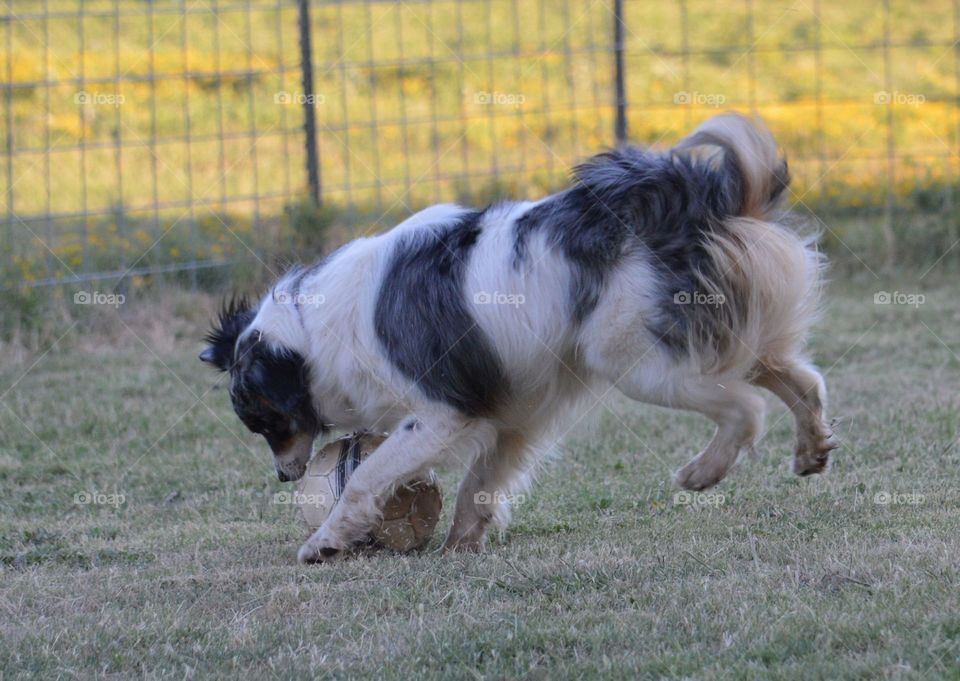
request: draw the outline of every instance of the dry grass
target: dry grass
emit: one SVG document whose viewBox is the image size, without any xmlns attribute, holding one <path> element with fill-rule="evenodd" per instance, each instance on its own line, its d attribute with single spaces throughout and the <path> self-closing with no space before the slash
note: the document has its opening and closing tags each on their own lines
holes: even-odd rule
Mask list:
<svg viewBox="0 0 960 681">
<path fill-rule="evenodd" d="M 598 409 L 594 426 L 577 429 L 561 460 L 546 467 L 534 492 L 516 509 L 515 524 L 481 556 L 371 554 L 320 567 L 297 567 L 293 553 L 304 534 L 289 507 L 272 504 L 273 494 L 284 488 L 274 479 L 265 446 L 241 428 L 217 377 L 197 364 L 199 323 L 213 301 L 173 295 L 161 305 L 129 300 L 107 335 L 76 327 L 47 355 L 2 353 L 0 413 L 0 611 L 2 678 L 237 678 L 551 678 L 956 678 L 960 664 L 960 594 L 956 556 L 960 555 L 959 304 L 953 281 L 908 273 L 832 282 L 831 304 L 813 349 L 827 373 L 842 446 L 828 475 L 800 481 L 786 470 L 793 432 L 783 408 L 773 406 L 760 460 L 744 462 L 720 487 L 721 505 L 678 505 L 668 475 L 708 438 L 709 426 L 697 417 L 612 400 Z M 927 301 L 918 308 L 873 305 L 875 290 L 923 292 Z M 118 506 L 74 503 L 83 492 L 124 495 Z M 449 508 L 457 471 L 443 474 Z"/>
</svg>

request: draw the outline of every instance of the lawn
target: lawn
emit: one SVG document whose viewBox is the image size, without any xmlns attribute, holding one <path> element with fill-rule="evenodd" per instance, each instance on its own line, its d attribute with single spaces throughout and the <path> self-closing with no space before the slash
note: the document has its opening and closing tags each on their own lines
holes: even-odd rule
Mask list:
<svg viewBox="0 0 960 681">
<path fill-rule="evenodd" d="M 670 486 L 670 473 L 707 441 L 711 427 L 699 417 L 642 406 L 611 395 L 572 431 L 558 458 L 544 467 L 538 484 L 515 508 L 515 523 L 481 555 L 438 555 L 441 529 L 420 555 L 366 554 L 323 566 L 297 566 L 294 552 L 306 534 L 290 507 L 273 503 L 278 484 L 265 445 L 245 431 L 231 411 L 221 376 L 201 368 L 195 357 L 212 298 L 175 292 L 153 299 L 128 298 L 118 311 L 87 306 L 78 321 L 64 321 L 49 352 L 28 352 L 7 344 L 0 355 L 0 678 L 479 678 L 753 678 L 757 679 L 960 678 L 960 446 L 960 305 L 954 278 L 936 270 L 834 276 L 812 350 L 826 374 L 841 446 L 827 475 L 798 480 L 788 470 L 793 432 L 784 408 L 773 400 L 759 458 L 746 460 L 710 495 L 685 499 Z M 873 303 L 878 291 L 911 295 L 915 305 Z M 459 472 L 442 472 L 448 510 Z"/>
</svg>

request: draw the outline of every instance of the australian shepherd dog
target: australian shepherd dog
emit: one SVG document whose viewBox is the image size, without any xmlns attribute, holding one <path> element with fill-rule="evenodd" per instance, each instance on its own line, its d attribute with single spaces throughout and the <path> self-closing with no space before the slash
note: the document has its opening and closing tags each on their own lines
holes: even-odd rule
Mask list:
<svg viewBox="0 0 960 681">
<path fill-rule="evenodd" d="M 760 434 L 765 403 L 758 387 L 771 391 L 787 404 L 796 420 L 797 440 L 792 469 L 801 476 L 823 471 L 835 444 L 825 412 L 825 383 L 803 351 L 817 309 L 823 263 L 811 238 L 799 235 L 780 206 L 789 181 L 786 163 L 763 124 L 733 113 L 711 118 L 673 148 L 658 152 L 628 146 L 595 156 L 576 168 L 569 188 L 535 202 L 499 202 L 480 210 L 447 204 L 428 207 L 382 235 L 354 240 L 316 264 L 287 272 L 255 305 L 236 300 L 224 307 L 200 359 L 230 374 L 229 394 L 242 423 L 268 441 L 281 482 L 303 477 L 316 438 L 330 431 L 385 430 L 390 436 L 355 472 L 329 518 L 299 549 L 300 562 L 324 562 L 344 553 L 368 536 L 393 488 L 444 461 L 466 464 L 445 549 L 479 550 L 489 525 L 508 522 L 510 496 L 527 484 L 538 459 L 601 394 L 613 388 L 636 401 L 699 412 L 717 424 L 712 440 L 674 475 L 678 486 L 697 491 L 717 484 Z"/>
</svg>

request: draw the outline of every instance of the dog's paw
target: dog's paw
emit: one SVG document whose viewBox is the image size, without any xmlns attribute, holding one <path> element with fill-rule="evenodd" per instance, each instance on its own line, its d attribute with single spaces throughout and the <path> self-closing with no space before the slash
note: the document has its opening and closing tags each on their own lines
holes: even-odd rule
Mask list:
<svg viewBox="0 0 960 681">
<path fill-rule="evenodd" d="M 723 479 L 727 471 L 726 467 L 717 466 L 710 458 L 700 454 L 679 470 L 674 473 L 673 480 L 681 488 L 692 491 L 702 491 L 715 485 Z"/>
<path fill-rule="evenodd" d="M 347 547 L 320 528 L 315 534 L 302 545 L 298 551 L 297 559 L 300 564 L 313 564 L 329 562 L 335 560 L 343 555 Z"/>
<path fill-rule="evenodd" d="M 485 536 L 479 539 L 473 538 L 456 538 L 448 537 L 443 544 L 442 551 L 444 554 L 453 553 L 470 553 L 477 554 L 483 552 L 485 545 Z"/>
<path fill-rule="evenodd" d="M 817 432 L 799 440 L 793 461 L 793 472 L 800 476 L 806 476 L 823 472 L 827 466 L 831 451 L 839 447 L 839 443 L 829 427 L 824 427 Z"/>
</svg>

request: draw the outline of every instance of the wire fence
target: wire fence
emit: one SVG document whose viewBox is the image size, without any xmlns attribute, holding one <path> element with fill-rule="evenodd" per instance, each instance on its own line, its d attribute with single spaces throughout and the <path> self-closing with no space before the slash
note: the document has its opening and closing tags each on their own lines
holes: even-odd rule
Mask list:
<svg viewBox="0 0 960 681">
<path fill-rule="evenodd" d="M 318 230 L 332 220 L 364 233 L 384 228 L 409 211 L 437 201 L 481 202 L 503 196 L 538 197 L 562 185 L 571 164 L 622 140 L 667 145 L 718 109 L 754 111 L 765 118 L 788 153 L 796 180 L 792 201 L 818 217 L 843 248 L 857 229 L 894 251 L 908 243 L 914 215 L 936 215 L 938 244 L 946 251 L 957 236 L 954 202 L 960 144 L 958 1 L 822 3 L 818 0 L 773 1 L 500 0 L 3 0 L 0 10 L 0 217 L 6 246 L 0 256 L 0 286 L 10 289 L 102 279 L 116 283 L 173 271 L 195 284 L 230 263 L 261 262 L 296 248 L 297 216 L 321 203 L 320 217 L 305 224 Z"/>
</svg>

